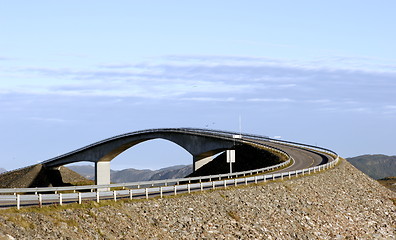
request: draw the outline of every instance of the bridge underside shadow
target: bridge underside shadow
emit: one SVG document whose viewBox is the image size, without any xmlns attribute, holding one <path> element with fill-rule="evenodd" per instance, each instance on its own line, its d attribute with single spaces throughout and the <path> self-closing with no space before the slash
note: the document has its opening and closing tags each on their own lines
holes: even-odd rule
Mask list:
<svg viewBox="0 0 396 240">
<path fill-rule="evenodd" d="M 110 184 L 110 163 L 114 158 L 128 149 L 140 143 L 154 139 L 162 139 L 170 141 L 180 146 L 190 153 L 193 157 L 194 172 L 196 171 L 212 161 L 214 155 L 235 147 L 235 142 L 231 139 L 227 139 L 188 133 L 172 132 L 153 132 L 141 134 L 127 135 L 103 141 L 50 160 L 43 162 L 43 165 L 48 168 L 56 168 L 68 164 L 77 162 L 86 161 L 95 163 L 95 181 L 97 185 Z"/>
<path fill-rule="evenodd" d="M 232 165 L 233 172 L 240 172 L 255 169 L 263 168 L 281 163 L 283 159 L 271 152 L 249 145 L 245 144 L 235 146 L 235 155 L 236 153 L 235 161 Z M 227 154 L 224 152 L 211 161 L 207 163 L 198 169 L 197 169 L 187 177 L 205 176 L 209 175 L 224 174 L 229 173 L 230 170 L 229 163 L 227 163 Z"/>
</svg>

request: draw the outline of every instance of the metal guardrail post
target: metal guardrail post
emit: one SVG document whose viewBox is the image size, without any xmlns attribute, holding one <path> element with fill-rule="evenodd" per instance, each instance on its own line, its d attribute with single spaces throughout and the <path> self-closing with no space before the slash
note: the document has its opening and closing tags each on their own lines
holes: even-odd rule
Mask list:
<svg viewBox="0 0 396 240">
<path fill-rule="evenodd" d="M 17 210 L 21 209 L 20 208 L 20 196 L 18 193 L 16 196 L 16 202 Z"/>
<path fill-rule="evenodd" d="M 96 194 L 96 200 L 98 204 L 100 201 L 100 191 L 97 191 Z"/>
<path fill-rule="evenodd" d="M 82 199 L 81 192 L 79 192 L 78 195 L 78 203 L 81 204 L 82 204 Z"/>
<path fill-rule="evenodd" d="M 38 199 L 39 207 L 42 208 L 42 203 L 43 205 L 42 199 L 42 195 L 40 194 L 38 194 Z"/>
<path fill-rule="evenodd" d="M 63 204 L 62 193 L 59 193 L 59 203 L 61 207 Z"/>
<path fill-rule="evenodd" d="M 133 190 L 131 189 L 129 189 L 129 197 L 131 201 L 133 198 Z"/>
</svg>

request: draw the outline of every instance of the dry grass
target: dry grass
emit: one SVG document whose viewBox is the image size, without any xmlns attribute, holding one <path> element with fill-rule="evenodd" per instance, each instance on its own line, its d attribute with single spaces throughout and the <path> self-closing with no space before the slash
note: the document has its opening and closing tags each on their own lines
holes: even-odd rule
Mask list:
<svg viewBox="0 0 396 240">
<path fill-rule="evenodd" d="M 227 214 L 228 216 L 237 221 L 240 221 L 241 219 L 239 215 L 238 215 L 236 211 L 228 211 Z"/>
<path fill-rule="evenodd" d="M 35 225 L 31 222 L 27 220 L 23 217 L 20 215 L 13 215 L 8 217 L 7 221 L 11 222 L 18 226 L 22 227 L 26 229 L 34 229 L 35 227 Z"/>
</svg>

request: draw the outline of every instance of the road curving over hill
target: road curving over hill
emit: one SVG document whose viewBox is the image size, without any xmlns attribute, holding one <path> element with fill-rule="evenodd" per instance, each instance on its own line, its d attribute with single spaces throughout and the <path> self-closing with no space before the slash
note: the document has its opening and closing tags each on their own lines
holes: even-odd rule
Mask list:
<svg viewBox="0 0 396 240">
<path fill-rule="evenodd" d="M 93 200 L 100 201 L 105 199 L 130 198 L 146 198 L 174 194 L 218 188 L 261 181 L 273 180 L 280 178 L 295 176 L 323 170 L 334 167 L 339 158 L 337 154 L 330 150 L 318 147 L 292 142 L 272 139 L 265 136 L 214 130 L 190 128 L 179 128 L 175 129 L 155 129 L 126 134 L 107 139 L 53 159 L 45 161 L 41 164 L 50 164 L 52 160 L 58 164 L 62 161 L 62 157 L 77 156 L 81 151 L 85 154 L 92 148 L 98 149 L 98 146 L 116 141 L 125 143 L 125 138 L 132 139 L 134 144 L 142 139 L 153 139 L 153 132 L 159 133 L 163 138 L 167 132 L 173 134 L 171 138 L 175 139 L 175 134 L 179 135 L 184 134 L 190 139 L 208 139 L 212 143 L 205 146 L 205 151 L 212 151 L 211 147 L 225 151 L 226 145 L 233 146 L 240 144 L 251 145 L 283 155 L 286 161 L 275 165 L 258 169 L 251 169 L 247 171 L 186 178 L 133 183 L 109 184 L 50 188 L 18 189 L 0 189 L 0 193 L 5 195 L 0 196 L 0 206 L 15 206 L 19 207 L 23 205 L 39 205 L 57 203 L 77 202 L 81 203 L 84 200 Z M 53 194 L 40 194 L 44 192 L 53 192 Z M 147 133 L 149 137 L 140 135 Z M 214 141 L 220 139 L 220 144 Z M 194 146 L 190 149 L 200 149 Z M 140 140 L 136 140 L 139 133 Z M 191 146 L 184 142 L 185 146 Z M 234 144 L 229 145 L 230 141 Z"/>
<path fill-rule="evenodd" d="M 255 135 L 249 134 L 243 134 L 232 132 L 212 130 L 208 130 L 211 132 L 214 132 L 219 134 L 232 135 L 232 136 L 239 135 L 241 136 L 241 140 L 265 146 L 272 148 L 281 150 L 293 159 L 294 161 L 292 165 L 286 168 L 276 171 L 277 172 L 282 172 L 299 170 L 325 164 L 335 160 L 338 155 L 334 152 L 328 149 L 310 145 L 287 141 L 272 139 L 266 136 Z"/>
<path fill-rule="evenodd" d="M 244 144 L 252 143 L 281 151 L 294 159 L 294 164 L 288 169 L 296 170 L 324 164 L 332 160 L 337 154 L 327 149 L 317 147 L 288 141 L 277 140 L 264 136 L 208 129 L 190 128 L 165 128 L 163 129 L 151 129 L 123 134 L 97 142 L 87 146 L 54 158 L 42 162 L 42 164 L 48 167 L 56 167 L 67 164 L 80 161 L 89 161 L 93 162 L 110 161 L 116 156 L 122 152 L 144 141 L 160 138 L 168 140 L 181 146 L 194 156 L 208 156 L 211 154 L 216 154 L 227 149 L 232 149 L 235 143 Z"/>
</svg>

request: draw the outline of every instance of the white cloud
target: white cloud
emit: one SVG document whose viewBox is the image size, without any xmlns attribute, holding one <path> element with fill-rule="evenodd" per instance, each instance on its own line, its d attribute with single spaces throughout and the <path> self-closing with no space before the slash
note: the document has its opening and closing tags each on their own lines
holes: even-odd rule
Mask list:
<svg viewBox="0 0 396 240">
<path fill-rule="evenodd" d="M 356 108 L 352 108 L 346 109 L 343 111 L 350 112 L 359 112 L 361 113 L 370 112 L 372 111 L 368 108 L 364 107 L 358 107 Z"/>
<path fill-rule="evenodd" d="M 332 103 L 334 101 L 327 99 L 316 99 L 312 100 L 308 100 L 305 102 L 311 103 L 326 104 Z"/>
<path fill-rule="evenodd" d="M 323 60 L 319 60 L 315 63 L 255 57 L 233 56 L 167 56 L 151 63 L 132 63 L 106 64 L 90 69 L 78 69 L 64 68 L 60 69 L 39 67 L 19 69 L 16 79 L 10 79 L 6 82 L 0 82 L 0 94 L 12 93 L 78 97 L 133 98 L 177 101 L 189 101 L 202 102 L 206 101 L 229 102 L 234 101 L 256 103 L 265 102 L 315 104 L 315 108 L 326 109 L 342 109 L 348 105 L 349 111 L 360 112 L 368 111 L 367 106 L 371 109 L 380 108 L 385 105 L 391 105 L 396 99 L 392 89 L 396 89 L 396 73 L 389 71 L 368 70 L 355 68 L 354 64 L 338 67 L 334 64 L 328 64 Z M 344 63 L 359 60 L 338 58 L 337 60 Z M 329 58 L 329 62 L 336 61 Z"/>
<path fill-rule="evenodd" d="M 387 105 L 385 106 L 384 106 L 382 110 L 384 114 L 388 114 L 387 115 L 391 114 L 393 114 L 391 115 L 396 114 L 396 105 Z"/>
<path fill-rule="evenodd" d="M 206 97 L 192 97 L 190 98 L 183 98 L 180 100 L 190 101 L 207 102 L 232 102 L 236 101 L 236 99 L 232 97 L 224 98 Z"/>
<path fill-rule="evenodd" d="M 67 122 L 67 120 L 58 118 L 51 118 L 35 117 L 30 117 L 29 119 L 31 120 L 43 122 L 59 123 L 63 123 Z"/>
<path fill-rule="evenodd" d="M 288 102 L 294 102 L 294 100 L 287 98 L 251 98 L 246 100 L 249 102 L 279 102 L 283 103 Z"/>
<path fill-rule="evenodd" d="M 388 105 L 383 108 L 391 110 L 396 110 L 396 105 Z"/>
</svg>

